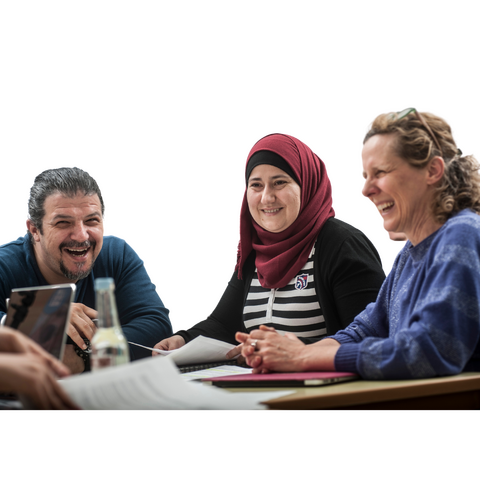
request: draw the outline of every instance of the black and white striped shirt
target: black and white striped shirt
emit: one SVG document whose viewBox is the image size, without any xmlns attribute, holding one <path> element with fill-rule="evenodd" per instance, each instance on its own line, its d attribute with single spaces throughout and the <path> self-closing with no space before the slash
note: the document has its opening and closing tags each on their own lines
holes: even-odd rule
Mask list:
<svg viewBox="0 0 480 480">
<path fill-rule="evenodd" d="M 322 312 L 316 293 L 314 275 L 314 255 L 315 249 L 314 245 L 306 264 L 294 278 L 284 287 L 277 289 L 268 289 L 261 286 L 258 278 L 256 269 L 250 286 L 243 312 L 243 320 L 248 333 L 263 324 L 274 328 L 280 333 L 290 332 L 300 337 L 317 337 L 326 336 L 326 326 Z"/>
</svg>

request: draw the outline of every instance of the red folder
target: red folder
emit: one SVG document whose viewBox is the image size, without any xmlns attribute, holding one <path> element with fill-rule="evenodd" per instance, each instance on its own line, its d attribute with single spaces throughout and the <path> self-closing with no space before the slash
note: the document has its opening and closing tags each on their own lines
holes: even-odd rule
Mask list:
<svg viewBox="0 0 480 480">
<path fill-rule="evenodd" d="M 301 372 L 297 373 L 279 373 L 257 374 L 241 374 L 201 379 L 205 384 L 214 385 L 220 387 L 232 388 L 269 387 L 298 387 L 319 386 L 359 379 L 359 375 L 349 372 Z"/>
</svg>

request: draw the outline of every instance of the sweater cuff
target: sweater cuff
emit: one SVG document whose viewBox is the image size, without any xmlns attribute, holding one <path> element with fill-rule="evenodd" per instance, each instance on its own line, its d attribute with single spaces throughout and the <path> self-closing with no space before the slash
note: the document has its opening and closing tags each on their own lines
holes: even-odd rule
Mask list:
<svg viewBox="0 0 480 480">
<path fill-rule="evenodd" d="M 187 331 L 183 330 L 182 330 L 173 334 L 173 336 L 178 335 L 182 337 L 185 341 L 185 343 L 187 343 L 192 340 L 192 338 Z"/>
<path fill-rule="evenodd" d="M 335 370 L 340 372 L 348 372 L 360 374 L 357 367 L 357 360 L 359 353 L 360 349 L 360 345 L 356 343 L 349 343 L 347 344 L 342 344 L 337 351 L 334 361 Z"/>
<path fill-rule="evenodd" d="M 340 332 L 336 333 L 336 334 L 326 338 L 331 338 L 335 340 L 341 344 L 350 343 L 355 343 L 351 336 Z"/>
</svg>

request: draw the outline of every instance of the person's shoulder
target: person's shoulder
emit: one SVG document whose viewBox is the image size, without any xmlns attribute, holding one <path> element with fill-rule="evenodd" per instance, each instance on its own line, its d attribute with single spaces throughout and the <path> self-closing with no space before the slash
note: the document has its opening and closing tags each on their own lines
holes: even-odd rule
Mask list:
<svg viewBox="0 0 480 480">
<path fill-rule="evenodd" d="M 317 239 L 317 247 L 324 252 L 329 251 L 330 253 L 340 255 L 344 248 L 348 246 L 350 251 L 358 251 L 358 256 L 363 256 L 368 251 L 375 254 L 385 272 L 386 270 L 385 258 L 381 249 L 377 242 L 372 236 L 369 231 L 346 217 L 330 217 L 325 223 Z"/>
<path fill-rule="evenodd" d="M 119 233 L 113 232 L 108 232 L 103 238 L 103 248 L 110 250 L 124 250 L 129 247 L 139 253 L 137 246 L 126 236 Z"/>
<path fill-rule="evenodd" d="M 112 260 L 117 261 L 121 258 L 128 258 L 133 257 L 136 255 L 133 249 L 126 241 L 121 238 L 114 236 L 104 236 L 102 248 L 98 257 L 98 259 L 108 259 Z"/>
<path fill-rule="evenodd" d="M 9 292 L 11 288 L 34 285 L 36 281 L 36 276 L 35 269 L 36 263 L 29 237 L 26 236 L 0 246 L 0 285 Z"/>
<path fill-rule="evenodd" d="M 468 244 L 480 244 L 480 215 L 468 209 L 459 212 L 447 220 L 440 230 L 436 239 L 438 243 L 456 243 L 465 245 Z"/>
<path fill-rule="evenodd" d="M 462 237 L 467 234 L 480 239 L 480 216 L 468 208 L 459 212 L 447 220 L 443 226 L 442 231 L 443 236 L 454 237 Z"/>
<path fill-rule="evenodd" d="M 325 239 L 336 242 L 341 242 L 341 241 L 351 237 L 361 237 L 366 238 L 364 234 L 360 230 L 353 226 L 345 222 L 334 217 L 330 217 L 323 226 L 319 234 L 318 239 L 321 240 Z"/>
<path fill-rule="evenodd" d="M 0 258 L 11 259 L 23 254 L 25 250 L 25 244 L 29 241 L 27 237 L 20 237 L 16 240 L 7 243 L 0 246 Z"/>
<path fill-rule="evenodd" d="M 26 236 L 24 237 L 20 237 L 17 239 L 7 243 L 0 245 L 0 251 L 4 251 L 9 249 L 12 248 L 16 248 L 21 247 L 26 243 L 24 242 L 28 240 Z"/>
<path fill-rule="evenodd" d="M 434 249 L 440 249 L 448 245 L 455 245 L 478 250 L 480 247 L 480 215 L 477 215 L 473 210 L 465 209 L 451 217 L 446 221 L 435 236 L 433 243 Z"/>
<path fill-rule="evenodd" d="M 347 240 L 352 240 L 355 244 L 357 240 L 365 242 L 366 240 L 376 251 L 381 251 L 377 241 L 372 236 L 369 231 L 351 220 L 347 218 L 338 216 L 329 218 L 325 223 L 318 237 L 318 242 L 325 242 L 334 246 L 341 248 L 342 243 Z M 383 259 L 383 252 L 381 256 Z"/>
</svg>

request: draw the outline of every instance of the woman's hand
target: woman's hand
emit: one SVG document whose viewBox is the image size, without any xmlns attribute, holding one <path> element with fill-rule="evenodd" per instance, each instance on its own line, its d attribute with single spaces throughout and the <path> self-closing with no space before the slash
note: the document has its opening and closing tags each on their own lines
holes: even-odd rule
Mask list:
<svg viewBox="0 0 480 480">
<path fill-rule="evenodd" d="M 228 352 L 226 355 L 227 360 L 229 360 L 233 359 L 238 356 L 237 361 L 237 365 L 241 365 L 241 366 L 246 364 L 245 358 L 241 355 L 243 344 L 239 344 Z"/>
<path fill-rule="evenodd" d="M 284 372 L 293 371 L 302 371 L 300 361 L 302 357 L 302 352 L 305 346 L 295 335 L 288 333 L 283 336 L 279 334 L 272 328 L 261 325 L 259 329 L 252 331 L 249 335 L 239 332 L 236 335 L 236 340 L 243 342 L 242 354 L 245 358 L 248 365 L 253 368 L 253 373 L 267 373 L 270 371 L 280 371 Z"/>
<path fill-rule="evenodd" d="M 258 330 L 254 330 L 249 334 L 238 332 L 236 336 L 236 340 L 243 343 L 242 354 L 245 358 L 248 365 L 253 368 L 253 373 L 267 373 L 271 371 L 284 372 L 295 372 L 313 370 L 323 370 L 330 371 L 334 370 L 334 358 L 339 346 L 338 342 L 329 339 L 310 345 L 306 345 L 293 334 L 289 333 L 281 335 L 272 328 L 261 325 Z"/>
<path fill-rule="evenodd" d="M 179 335 L 175 335 L 165 339 L 155 345 L 154 348 L 167 351 L 173 350 L 177 349 L 181 347 L 186 343 L 183 337 Z M 156 352 L 152 352 L 152 356 L 158 355 L 160 354 Z"/>
</svg>

